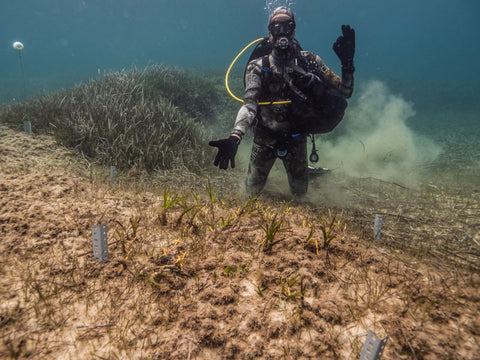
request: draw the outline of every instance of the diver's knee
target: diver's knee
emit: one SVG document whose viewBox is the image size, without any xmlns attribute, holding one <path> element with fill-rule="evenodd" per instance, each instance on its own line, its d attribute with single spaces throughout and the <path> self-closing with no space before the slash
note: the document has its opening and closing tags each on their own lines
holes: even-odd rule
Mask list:
<svg viewBox="0 0 480 360">
<path fill-rule="evenodd" d="M 246 192 L 251 196 L 255 196 L 259 194 L 263 189 L 265 184 L 265 182 L 255 182 L 249 181 L 249 179 L 247 177 L 246 184 Z"/>
<path fill-rule="evenodd" d="M 302 179 L 301 180 L 297 180 L 292 183 L 290 187 L 290 190 L 292 194 L 296 197 L 301 197 L 305 195 L 307 193 L 308 189 L 308 180 Z"/>
</svg>

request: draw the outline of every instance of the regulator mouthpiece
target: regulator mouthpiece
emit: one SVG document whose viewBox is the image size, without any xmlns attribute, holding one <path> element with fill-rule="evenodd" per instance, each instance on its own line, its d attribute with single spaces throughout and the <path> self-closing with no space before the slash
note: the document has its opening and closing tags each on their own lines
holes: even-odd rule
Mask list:
<svg viewBox="0 0 480 360">
<path fill-rule="evenodd" d="M 290 42 L 288 38 L 286 37 L 282 37 L 277 40 L 277 47 L 282 50 L 287 50 L 289 48 Z"/>
</svg>

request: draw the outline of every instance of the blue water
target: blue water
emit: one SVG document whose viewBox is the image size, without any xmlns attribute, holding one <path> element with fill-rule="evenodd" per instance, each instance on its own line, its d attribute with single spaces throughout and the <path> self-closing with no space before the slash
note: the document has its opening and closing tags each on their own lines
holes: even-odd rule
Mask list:
<svg viewBox="0 0 480 360">
<path fill-rule="evenodd" d="M 2 2 L 0 6 L 0 79 L 5 80 L 16 79 L 20 74 L 17 54 L 12 47 L 13 41 L 21 41 L 25 46 L 23 57 L 27 81 L 49 77 L 82 78 L 96 75 L 98 71 L 119 69 L 133 65 L 142 66 L 152 63 L 163 63 L 182 66 L 226 67 L 238 50 L 250 41 L 266 34 L 267 4 L 265 0 L 218 0 L 212 1 L 174 0 L 18 0 Z M 292 2 L 297 22 L 297 36 L 304 48 L 317 52 L 331 68 L 338 71 L 339 63 L 331 48 L 331 44 L 339 34 L 341 23 L 351 24 L 357 32 L 357 77 L 365 77 L 458 81 L 478 83 L 480 79 L 480 2 L 476 0 L 415 0 L 393 1 L 371 0 L 300 0 Z M 281 5 L 287 1 L 271 1 Z"/>
<path fill-rule="evenodd" d="M 97 76 L 103 72 L 160 63 L 185 67 L 213 68 L 224 71 L 241 48 L 251 41 L 267 34 L 266 25 L 269 11 L 276 6 L 288 3 L 296 14 L 297 30 L 296 36 L 304 48 L 318 53 L 331 69 L 339 74 L 340 64 L 331 47 L 338 35 L 342 24 L 349 24 L 357 31 L 356 88 L 352 102 L 361 97 L 361 88 L 373 79 L 383 82 L 392 94 L 412 103 L 416 113 L 411 125 L 427 135 L 432 128 L 443 126 L 441 133 L 448 133 L 459 128 L 466 135 L 477 134 L 480 128 L 480 107 L 478 97 L 480 86 L 480 1 L 476 0 L 329 0 L 266 1 L 259 0 L 16 0 L 3 2 L 0 6 L 0 104 L 23 99 L 24 94 L 18 53 L 12 47 L 13 41 L 21 41 L 25 47 L 21 55 L 24 68 L 26 97 L 57 90 Z"/>
</svg>

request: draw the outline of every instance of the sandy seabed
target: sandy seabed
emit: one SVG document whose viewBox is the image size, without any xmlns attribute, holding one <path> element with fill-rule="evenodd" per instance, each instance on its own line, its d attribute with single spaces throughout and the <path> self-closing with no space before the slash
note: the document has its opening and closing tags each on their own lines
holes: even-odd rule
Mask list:
<svg viewBox="0 0 480 360">
<path fill-rule="evenodd" d="M 146 188 L 119 184 L 115 188 L 97 178 L 87 163 L 74 153 L 58 146 L 47 136 L 29 136 L 1 127 L 0 135 L 0 358 L 45 359 L 358 359 L 369 329 L 381 337 L 389 337 L 383 359 L 478 359 L 480 352 L 480 280 L 478 255 L 475 251 L 476 227 L 467 220 L 480 218 L 479 209 L 466 200 L 457 203 L 434 184 L 420 197 L 415 208 L 391 203 L 387 198 L 391 191 L 403 193 L 409 190 L 391 184 L 374 193 L 369 186 L 378 190 L 379 182 L 363 180 L 343 185 L 348 196 L 361 198 L 356 208 L 316 208 L 309 204 L 293 204 L 267 199 L 256 201 L 237 199 L 212 200 L 207 194 L 183 199 L 171 189 L 167 195 L 162 186 Z M 418 245 L 393 248 L 374 243 L 365 219 L 371 218 L 373 203 L 384 205 L 384 214 L 395 213 L 397 220 L 385 223 L 385 240 Z M 110 261 L 102 264 L 92 257 L 91 225 L 107 223 Z M 466 216 L 465 223 L 444 223 L 450 214 L 442 212 L 464 203 L 452 212 Z M 472 228 L 472 233 L 455 236 L 458 225 Z M 461 243 L 446 248 L 457 257 L 448 257 L 445 246 L 450 241 Z M 478 201 L 478 193 L 472 193 L 468 199 Z M 331 241 L 326 245 L 322 227 Z M 166 208 L 165 194 L 173 206 Z"/>
</svg>

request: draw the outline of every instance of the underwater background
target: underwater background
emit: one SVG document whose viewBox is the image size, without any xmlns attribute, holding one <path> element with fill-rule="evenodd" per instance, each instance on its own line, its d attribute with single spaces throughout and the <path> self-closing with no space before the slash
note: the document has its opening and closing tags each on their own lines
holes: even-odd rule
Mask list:
<svg viewBox="0 0 480 360">
<path fill-rule="evenodd" d="M 267 34 L 268 13 L 278 6 L 289 5 L 295 13 L 297 26 L 296 36 L 303 48 L 317 53 L 333 71 L 340 74 L 340 63 L 332 49 L 332 44 L 341 32 L 341 24 L 349 24 L 356 30 L 355 91 L 340 130 L 343 136 L 320 143 L 325 164 L 331 167 L 342 167 L 355 174 L 366 171 L 372 175 L 391 173 L 397 178 L 444 157 L 447 170 L 453 175 L 468 168 L 464 176 L 474 186 L 480 174 L 480 106 L 478 100 L 480 89 L 480 2 L 473 0 L 425 0 L 421 1 L 337 0 L 333 1 L 305 0 L 292 1 L 232 0 L 198 1 L 184 0 L 20 0 L 1 3 L 0 8 L 0 104 L 6 104 L 57 91 L 119 69 L 159 64 L 189 68 L 207 69 L 224 73 L 237 53 L 248 43 Z M 11 47 L 14 41 L 21 41 L 25 47 L 20 54 Z M 245 58 L 239 61 L 236 68 L 243 69 Z M 383 150 L 387 145 L 392 149 L 386 156 Z M 385 161 L 387 156 L 396 157 L 395 161 Z M 375 159 L 375 154 L 381 154 L 381 159 Z M 363 152 L 361 159 L 354 156 Z"/>
</svg>

